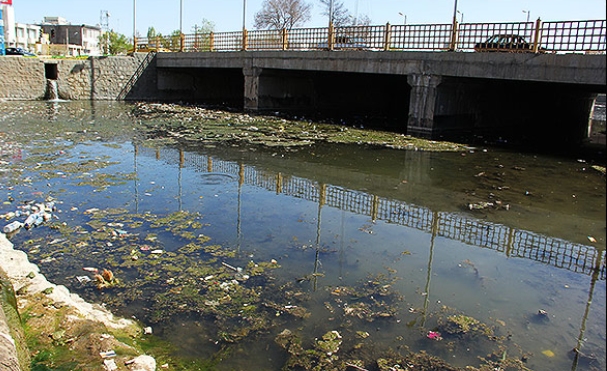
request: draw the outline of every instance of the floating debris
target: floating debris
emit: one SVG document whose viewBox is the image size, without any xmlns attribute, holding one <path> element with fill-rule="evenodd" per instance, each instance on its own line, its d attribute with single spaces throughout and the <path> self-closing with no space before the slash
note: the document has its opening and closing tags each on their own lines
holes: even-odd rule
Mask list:
<svg viewBox="0 0 607 371">
<path fill-rule="evenodd" d="M 546 356 L 547 357 L 552 358 L 556 355 L 555 354 L 553 351 L 549 350 L 546 350 L 542 351 L 542 354 Z"/>
<path fill-rule="evenodd" d="M 426 336 L 427 338 L 438 341 L 442 340 L 441 334 L 438 332 L 433 331 L 429 331 Z"/>
<path fill-rule="evenodd" d="M 96 283 L 97 288 L 101 290 L 102 289 L 111 288 L 116 286 L 119 282 L 119 281 L 110 270 L 104 269 L 102 273 L 103 274 L 97 274 L 94 276 Z"/>
</svg>

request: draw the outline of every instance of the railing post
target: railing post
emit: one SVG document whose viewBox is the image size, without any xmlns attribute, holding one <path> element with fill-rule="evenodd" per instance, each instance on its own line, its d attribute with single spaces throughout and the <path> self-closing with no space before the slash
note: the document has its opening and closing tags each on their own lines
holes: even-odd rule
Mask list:
<svg viewBox="0 0 607 371">
<path fill-rule="evenodd" d="M 245 51 L 247 50 L 248 44 L 248 31 L 245 29 L 243 29 L 242 46 L 242 50 Z"/>
<path fill-rule="evenodd" d="M 133 41 L 133 52 L 134 54 L 137 50 L 137 38 L 138 37 L 134 36 Z"/>
<path fill-rule="evenodd" d="M 384 39 L 384 51 L 386 51 L 390 49 L 391 37 L 391 24 L 388 22 L 386 25 Z"/>
<path fill-rule="evenodd" d="M 288 33 L 287 29 L 282 29 L 281 32 L 281 39 L 282 49 L 283 51 L 288 49 Z"/>
<path fill-rule="evenodd" d="M 377 220 L 379 207 L 379 197 L 374 195 L 372 203 L 371 216 L 373 222 L 375 222 Z"/>
<path fill-rule="evenodd" d="M 533 51 L 534 53 L 538 53 L 541 36 L 541 31 L 542 23 L 540 18 L 538 18 L 535 25 L 535 30 L 533 44 Z"/>
<path fill-rule="evenodd" d="M 276 193 L 277 195 L 281 193 L 282 193 L 282 188 L 283 178 L 281 172 L 279 172 L 277 173 L 276 184 Z"/>
<path fill-rule="evenodd" d="M 214 51 L 214 32 L 211 31 L 209 35 L 209 49 L 211 52 Z"/>
<path fill-rule="evenodd" d="M 458 24 L 457 20 L 454 20 L 452 27 L 452 36 L 450 45 L 449 49 L 450 51 L 454 51 L 456 50 L 458 29 Z"/>
<path fill-rule="evenodd" d="M 334 43 L 335 37 L 334 33 L 335 29 L 332 21 L 329 26 L 328 35 L 328 45 L 327 43 L 328 50 L 334 50 Z"/>
</svg>

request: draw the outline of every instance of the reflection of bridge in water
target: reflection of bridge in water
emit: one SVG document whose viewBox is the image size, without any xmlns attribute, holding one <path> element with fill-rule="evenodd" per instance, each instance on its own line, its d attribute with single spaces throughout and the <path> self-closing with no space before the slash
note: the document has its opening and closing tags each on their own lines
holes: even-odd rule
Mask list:
<svg viewBox="0 0 607 371">
<path fill-rule="evenodd" d="M 600 251 L 591 246 L 578 244 L 528 231 L 467 217 L 454 212 L 435 212 L 428 208 L 341 187 L 316 182 L 309 179 L 284 174 L 210 156 L 174 149 L 155 149 L 136 147 L 136 153 L 153 154 L 158 159 L 170 164 L 188 165 L 199 171 L 229 174 L 237 177 L 239 185 L 245 184 L 260 187 L 274 192 L 299 198 L 358 214 L 368 216 L 373 220 L 379 220 L 418 229 L 436 235 L 468 244 L 497 251 L 514 258 L 524 258 L 587 275 L 598 274 L 600 280 L 605 280 L 606 273 L 605 260 L 605 251 Z"/>
</svg>

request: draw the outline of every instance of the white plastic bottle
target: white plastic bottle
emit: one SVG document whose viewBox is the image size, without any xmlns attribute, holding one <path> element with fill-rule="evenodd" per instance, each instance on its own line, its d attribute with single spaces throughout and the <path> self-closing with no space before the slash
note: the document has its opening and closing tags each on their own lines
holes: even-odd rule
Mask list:
<svg viewBox="0 0 607 371">
<path fill-rule="evenodd" d="M 6 235 L 7 234 L 11 233 L 23 227 L 24 224 L 18 221 L 14 221 L 9 224 L 3 227 L 3 231 Z"/>
</svg>

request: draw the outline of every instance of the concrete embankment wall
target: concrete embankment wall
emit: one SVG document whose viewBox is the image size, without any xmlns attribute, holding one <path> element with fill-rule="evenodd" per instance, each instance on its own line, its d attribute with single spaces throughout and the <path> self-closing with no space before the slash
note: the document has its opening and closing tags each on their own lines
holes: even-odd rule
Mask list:
<svg viewBox="0 0 607 371">
<path fill-rule="evenodd" d="M 30 369 L 29 358 L 24 332 L 21 324 L 14 291 L 11 282 L 1 267 L 0 269 L 0 371 L 22 371 Z"/>
<path fill-rule="evenodd" d="M 93 99 L 102 100 L 115 100 L 123 88 L 136 71 L 145 56 L 144 54 L 137 54 L 133 56 L 105 57 L 90 57 L 86 59 L 51 59 L 33 58 L 18 56 L 5 56 L 0 59 L 0 99 L 11 100 L 33 100 L 44 99 L 47 92 L 47 79 L 57 80 L 58 93 L 60 99 L 75 100 Z"/>
</svg>

